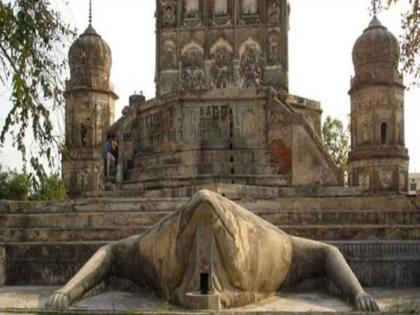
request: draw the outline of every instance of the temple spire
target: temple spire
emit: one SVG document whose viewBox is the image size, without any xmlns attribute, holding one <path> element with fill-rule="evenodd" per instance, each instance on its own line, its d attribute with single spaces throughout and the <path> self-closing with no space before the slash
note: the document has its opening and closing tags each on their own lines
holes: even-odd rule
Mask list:
<svg viewBox="0 0 420 315">
<path fill-rule="evenodd" d="M 93 25 L 92 24 L 92 0 L 89 0 L 89 26 Z"/>
</svg>

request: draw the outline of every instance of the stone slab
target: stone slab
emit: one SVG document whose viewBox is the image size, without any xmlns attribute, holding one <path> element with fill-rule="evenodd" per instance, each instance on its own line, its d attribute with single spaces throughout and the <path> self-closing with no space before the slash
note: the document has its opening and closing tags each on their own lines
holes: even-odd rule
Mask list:
<svg viewBox="0 0 420 315">
<path fill-rule="evenodd" d="M 319 292 L 315 293 L 287 293 L 244 307 L 231 309 L 222 314 L 290 314 L 309 313 L 326 314 L 330 313 L 347 314 L 352 312 L 352 306 L 337 298 L 326 293 Z M 185 310 L 169 304 L 150 293 L 140 292 L 133 293 L 120 291 L 110 291 L 82 300 L 70 309 L 78 314 L 88 311 L 100 313 L 125 312 L 130 311 L 131 314 L 144 312 L 150 314 L 169 314 L 180 313 L 185 314 Z M 58 287 L 0 287 L 0 314 L 36 313 L 32 310 L 39 310 L 43 308 L 49 296 Z M 393 314 L 399 313 L 395 310 L 403 310 L 405 304 L 413 308 L 420 307 L 420 288 L 395 289 L 383 288 L 370 288 L 369 292 L 374 295 L 383 311 Z"/>
</svg>

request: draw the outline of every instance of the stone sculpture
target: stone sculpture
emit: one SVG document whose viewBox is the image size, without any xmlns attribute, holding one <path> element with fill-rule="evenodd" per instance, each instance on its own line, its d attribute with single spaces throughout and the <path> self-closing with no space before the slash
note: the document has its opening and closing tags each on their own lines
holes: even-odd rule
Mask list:
<svg viewBox="0 0 420 315">
<path fill-rule="evenodd" d="M 126 278 L 138 284 L 153 288 L 169 301 L 190 308 L 215 309 L 235 307 L 253 303 L 274 295 L 285 285 L 289 286 L 308 278 L 327 276 L 355 305 L 356 309 L 366 311 L 375 311 L 379 309 L 373 298 L 365 292 L 338 249 L 327 244 L 290 236 L 264 220 L 222 196 L 209 191 L 201 191 L 182 207 L 145 233 L 102 247 L 70 281 L 50 297 L 47 306 L 51 308 L 64 309 L 110 275 Z"/>
</svg>

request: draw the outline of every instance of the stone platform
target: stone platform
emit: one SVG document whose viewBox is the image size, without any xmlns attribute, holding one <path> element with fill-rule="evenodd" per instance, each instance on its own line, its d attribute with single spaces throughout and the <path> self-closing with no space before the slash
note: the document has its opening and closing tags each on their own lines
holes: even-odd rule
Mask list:
<svg viewBox="0 0 420 315">
<path fill-rule="evenodd" d="M 420 203 L 416 203 L 415 196 L 393 195 L 364 195 L 359 192 L 336 187 L 324 188 L 293 188 L 253 187 L 237 185 L 218 185 L 208 188 L 225 195 L 290 234 L 328 242 L 340 249 L 364 286 L 371 287 L 420 287 Z M 188 200 L 198 187 L 187 190 L 138 192 L 129 190 L 99 193 L 84 199 L 72 200 L 60 203 L 36 202 L 0 202 L 0 285 L 61 285 L 70 279 L 99 247 L 112 241 L 143 232 L 171 213 Z"/>
<path fill-rule="evenodd" d="M 294 314 L 307 313 L 326 314 L 330 313 L 347 314 L 354 313 L 351 305 L 335 297 L 318 291 L 317 293 L 289 293 L 280 295 L 246 307 L 236 308 L 221 312 L 225 314 Z M 163 313 L 170 314 L 186 314 L 186 310 L 171 305 L 151 294 L 143 292 L 132 293 L 120 291 L 110 291 L 82 300 L 69 310 L 76 314 L 93 312 L 100 314 L 118 312 L 133 314 L 159 314 Z M 14 287 L 6 286 L 0 288 L 0 314 L 40 314 L 49 296 L 58 287 Z M 369 292 L 373 294 L 384 313 L 393 314 L 407 314 L 412 310 L 411 314 L 419 314 L 420 310 L 420 288 L 408 289 L 370 288 Z M 191 314 L 210 314 L 206 312 L 191 312 Z M 211 314 L 218 314 L 213 312 Z"/>
</svg>

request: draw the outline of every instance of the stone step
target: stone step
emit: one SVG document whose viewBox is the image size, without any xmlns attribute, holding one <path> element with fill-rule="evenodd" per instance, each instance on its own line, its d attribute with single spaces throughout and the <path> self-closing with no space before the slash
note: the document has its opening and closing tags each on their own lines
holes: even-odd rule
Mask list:
<svg viewBox="0 0 420 315">
<path fill-rule="evenodd" d="M 371 211 L 420 210 L 408 196 L 372 196 L 316 197 L 290 197 L 263 199 L 256 200 L 251 197 L 244 197 L 236 196 L 233 200 L 250 210 L 285 211 L 326 211 L 330 210 L 337 211 Z M 62 203 L 48 203 L 36 202 L 30 203 L 8 202 L 0 202 L 0 213 L 20 212 L 24 213 L 37 212 L 90 211 L 121 211 L 125 209 L 135 211 L 159 211 L 172 210 L 190 199 L 186 197 L 164 197 L 160 196 L 139 198 L 117 198 L 119 192 L 114 192 L 115 195 L 98 197 L 89 199 L 83 199 L 70 201 Z M 244 187 L 244 196 L 248 191 Z"/>
<path fill-rule="evenodd" d="M 397 240 L 420 240 L 420 225 L 327 225 L 289 225 L 287 226 L 280 226 L 278 227 L 291 235 L 317 240 Z"/>
<path fill-rule="evenodd" d="M 125 181 L 122 186 L 112 185 L 113 190 L 100 192 L 86 193 L 87 197 L 127 197 L 127 198 L 139 196 L 146 197 L 148 196 L 153 197 L 190 197 L 196 192 L 202 189 L 209 189 L 223 194 L 231 199 L 250 199 L 250 198 L 262 200 L 272 199 L 282 197 L 337 197 L 363 197 L 363 190 L 357 187 L 304 187 L 260 186 L 245 185 L 226 183 L 220 183 L 197 185 L 191 185 L 191 183 L 177 185 L 174 187 L 144 190 L 144 183 L 140 183 L 136 181 Z"/>
<path fill-rule="evenodd" d="M 303 226 L 310 225 L 321 225 L 323 226 L 338 225 L 415 225 L 420 224 L 420 211 L 416 210 L 410 210 L 406 211 L 402 210 L 389 210 L 383 211 L 361 210 L 357 211 L 343 210 L 337 210 L 317 211 L 313 210 L 307 211 L 284 211 L 276 212 L 260 210 L 254 212 L 259 216 L 275 225 L 299 225 Z"/>
<path fill-rule="evenodd" d="M 124 210 L 114 211 L 81 212 L 45 213 L 5 214 L 0 214 L 0 228 L 99 228 L 105 226 L 150 226 L 157 223 L 166 216 L 173 212 L 171 211 L 137 211 L 137 207 L 133 206 L 131 210 L 127 206 Z M 316 211 L 312 210 L 308 211 L 277 211 L 274 209 L 267 209 L 263 210 L 254 210 L 253 212 L 273 224 L 278 225 L 343 225 L 354 224 L 365 225 L 385 225 L 390 224 L 395 225 L 416 224 L 420 224 L 420 211 L 416 210 L 373 211 L 369 210 L 359 211 L 340 210 Z"/>
<path fill-rule="evenodd" d="M 420 225 L 317 225 L 287 225 L 278 227 L 292 235 L 318 240 L 386 240 L 400 239 L 401 240 L 420 240 Z M 9 228 L 0 230 L 0 242 L 45 242 L 49 241 L 54 242 L 83 241 L 109 241 L 118 240 L 145 232 L 151 227 L 146 226 L 111 226 L 113 227 L 83 228 Z"/>
<path fill-rule="evenodd" d="M 25 214 L 48 213 L 72 213 L 95 212 L 117 212 L 130 211 L 147 212 L 168 211 L 172 211 L 189 200 L 189 198 L 131 198 L 124 198 L 120 199 L 112 197 L 105 197 L 103 198 L 95 198 L 87 199 L 71 200 L 64 202 L 53 203 L 47 202 L 10 202 L 0 201 L 0 214 Z"/>
<path fill-rule="evenodd" d="M 17 243 L 3 244 L 3 251 L 6 255 L 5 263 L 6 285 L 61 285 L 70 279 L 92 255 L 96 250 L 107 242 L 69 242 L 55 243 L 51 242 L 29 243 Z M 420 285 L 420 241 L 374 241 L 363 240 L 359 241 L 328 241 L 339 248 L 364 286 L 412 287 Z"/>
<path fill-rule="evenodd" d="M 170 176 L 163 176 L 159 179 L 153 176 L 154 179 L 144 179 L 139 175 L 135 175 L 136 180 L 128 180 L 123 183 L 121 187 L 122 190 L 135 190 L 144 196 L 191 196 L 200 189 L 192 189 L 192 187 L 203 187 L 215 185 L 233 185 L 241 187 L 269 187 L 277 189 L 277 187 L 283 187 L 290 184 L 290 177 L 276 174 L 259 175 L 247 174 L 226 174 L 224 175 L 220 175 Z M 278 196 L 277 191 L 274 196 Z M 234 196 L 226 195 L 230 198 Z"/>
<path fill-rule="evenodd" d="M 105 226 L 130 226 L 134 227 L 139 226 L 150 226 L 155 224 L 172 212 L 169 211 L 155 212 L 121 211 L 117 211 L 115 212 L 108 212 L 64 213 L 28 214 L 14 214 L 0 215 L 0 227 L 5 228 L 77 228 L 82 229 L 99 228 Z"/>
</svg>

